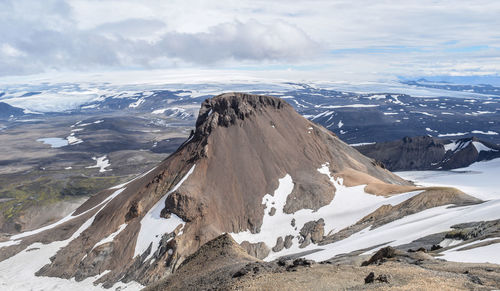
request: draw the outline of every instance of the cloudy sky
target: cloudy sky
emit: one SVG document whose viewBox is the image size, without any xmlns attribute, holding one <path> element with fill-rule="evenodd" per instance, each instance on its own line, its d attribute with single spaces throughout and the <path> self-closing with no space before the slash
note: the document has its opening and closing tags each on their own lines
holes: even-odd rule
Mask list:
<svg viewBox="0 0 500 291">
<path fill-rule="evenodd" d="M 495 0 L 453 1 L 428 0 L 400 1 L 367 0 L 247 1 L 220 0 L 208 1 L 175 0 L 163 1 L 145 0 L 141 1 L 75 0 L 0 0 L 0 77 L 57 72 L 77 72 L 168 69 L 230 70 L 260 72 L 293 72 L 325 79 L 337 79 L 428 76 L 443 75 L 498 75 L 500 71 L 500 2 Z"/>
</svg>

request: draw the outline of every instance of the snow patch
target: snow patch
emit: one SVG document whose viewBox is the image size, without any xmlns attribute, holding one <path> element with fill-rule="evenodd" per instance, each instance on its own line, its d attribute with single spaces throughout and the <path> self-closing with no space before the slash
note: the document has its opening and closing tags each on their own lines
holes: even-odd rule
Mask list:
<svg viewBox="0 0 500 291">
<path fill-rule="evenodd" d="M 477 162 L 467 167 L 446 171 L 413 171 L 397 172 L 396 174 L 405 179 L 414 181 L 422 186 L 448 186 L 457 188 L 468 194 L 483 200 L 500 199 L 500 181 L 498 178 L 500 175 L 500 159 L 492 159 L 494 160 Z"/>
<path fill-rule="evenodd" d="M 465 113 L 465 115 L 473 116 L 477 116 L 485 114 L 493 114 L 497 112 L 487 111 L 475 111 L 477 112 Z"/>
<path fill-rule="evenodd" d="M 151 172 L 155 169 L 157 168 L 155 167 L 148 171 L 136 177 L 131 180 L 121 184 L 110 187 L 109 189 L 119 189 L 124 187 L 130 183 L 145 176 Z"/>
<path fill-rule="evenodd" d="M 401 96 L 397 95 L 391 95 L 392 99 L 393 97 L 392 103 L 400 105 L 408 105 L 402 102 L 398 99 Z"/>
<path fill-rule="evenodd" d="M 463 133 L 459 132 L 457 133 L 453 133 L 439 134 L 438 137 L 443 137 L 458 136 L 462 136 L 468 134 L 468 132 Z"/>
<path fill-rule="evenodd" d="M 320 117 L 325 117 L 333 114 L 335 112 L 331 111 L 327 111 L 323 112 L 319 114 L 318 114 L 311 118 L 311 120 L 314 120 Z"/>
<path fill-rule="evenodd" d="M 193 172 L 195 168 L 194 164 L 184 177 L 154 205 L 142 219 L 140 230 L 138 235 L 134 253 L 134 257 L 143 254 L 148 248 L 151 243 L 152 245 L 151 252 L 145 260 L 146 260 L 152 256 L 159 246 L 159 243 L 163 234 L 172 232 L 180 225 L 184 226 L 185 222 L 175 214 L 171 214 L 171 217 L 167 219 L 160 217 L 161 212 L 165 207 L 165 200 L 172 192 L 176 191 Z"/>
<path fill-rule="evenodd" d="M 377 100 L 386 99 L 386 95 L 381 95 L 375 94 L 377 95 L 366 96 L 368 97 L 362 97 L 370 100 L 376 99 L 374 100 Z"/>
<path fill-rule="evenodd" d="M 284 255 L 301 252 L 317 246 L 311 245 L 307 248 L 300 249 L 297 237 L 303 225 L 307 222 L 323 218 L 325 223 L 325 233 L 335 233 L 346 227 L 355 223 L 368 214 L 385 204 L 396 205 L 422 192 L 423 191 L 416 191 L 397 195 L 389 197 L 378 196 L 365 193 L 364 190 L 365 185 L 350 187 L 344 187 L 342 179 L 335 179 L 331 176 L 328 164 L 325 164 L 317 171 L 328 176 L 331 182 L 337 190 L 333 199 L 329 204 L 322 207 L 316 211 L 309 209 L 303 209 L 291 214 L 287 214 L 282 211 L 284 207 L 288 196 L 293 190 L 294 184 L 291 176 L 287 174 L 279 180 L 279 185 L 273 195 L 268 194 L 264 195 L 262 202 L 266 207 L 262 225 L 259 233 L 252 234 L 249 230 L 237 233 L 230 233 L 239 244 L 244 241 L 248 241 L 252 243 L 263 242 L 270 248 L 274 246 L 278 237 L 282 237 L 284 239 L 286 235 L 293 235 L 293 246 L 289 249 L 285 249 L 277 253 L 272 252 L 265 260 L 271 260 Z M 269 215 L 270 208 L 273 207 L 277 210 L 273 216 Z M 293 218 L 296 222 L 296 228 L 290 224 Z"/>
<path fill-rule="evenodd" d="M 137 101 L 130 104 L 129 103 L 129 108 L 136 108 L 140 106 L 141 104 L 145 102 L 145 98 L 143 97 L 137 100 Z"/>
<path fill-rule="evenodd" d="M 163 109 L 159 109 L 152 111 L 152 114 L 162 114 L 167 110 L 169 109 L 167 108 L 161 108 Z"/>
<path fill-rule="evenodd" d="M 376 142 L 366 142 L 362 143 L 358 143 L 348 144 L 353 147 L 368 145 L 376 144 Z"/>
<path fill-rule="evenodd" d="M 313 107 L 318 108 L 330 109 L 343 108 L 364 108 L 377 107 L 380 105 L 370 104 L 350 104 L 348 105 L 326 105 L 328 106 L 322 105 L 316 105 Z"/>
<path fill-rule="evenodd" d="M 500 243 L 495 243 L 488 245 L 474 248 L 466 250 L 459 250 L 463 248 L 463 247 L 468 246 L 497 239 L 500 239 L 500 237 L 496 237 L 479 241 L 475 241 L 466 245 L 460 246 L 450 250 L 443 252 L 441 258 L 451 261 L 473 263 L 492 263 L 496 264 L 500 263 Z"/>
<path fill-rule="evenodd" d="M 126 228 L 127 224 L 123 224 L 119 226 L 118 230 L 114 232 L 97 243 L 96 243 L 92 249 L 92 250 L 97 247 L 99 246 L 113 241 L 116 236 L 122 231 Z"/>
<path fill-rule="evenodd" d="M 104 172 L 113 170 L 111 169 L 105 169 L 111 165 L 105 154 L 104 156 L 100 157 L 92 157 L 93 160 L 96 161 L 96 165 L 85 167 L 88 168 L 99 168 L 99 172 Z"/>
<path fill-rule="evenodd" d="M 498 133 L 493 131 L 486 131 L 488 132 L 478 130 L 474 130 L 472 131 L 471 132 L 471 133 L 476 134 L 491 135 L 498 135 Z"/>
<path fill-rule="evenodd" d="M 102 287 L 102 284 L 95 285 L 92 283 L 105 273 L 105 271 L 99 275 L 77 282 L 74 278 L 69 279 L 65 279 L 54 277 L 35 276 L 35 273 L 47 264 L 51 263 L 50 258 L 56 254 L 60 249 L 76 238 L 92 224 L 96 216 L 100 212 L 96 212 L 92 217 L 83 224 L 80 227 L 69 239 L 62 241 L 56 241 L 49 244 L 37 243 L 32 244 L 21 252 L 1 262 L 0 263 L 0 286 L 2 290 L 70 290 L 75 291 L 98 290 L 109 290 Z M 125 283 L 119 282 L 112 287 L 130 290 L 139 290 L 145 287 L 136 282 Z M 101 206 L 101 204 L 95 207 Z"/>
<path fill-rule="evenodd" d="M 436 117 L 436 115 L 426 112 L 418 111 L 410 111 L 410 113 L 422 114 L 423 115 L 431 117 Z"/>
<path fill-rule="evenodd" d="M 445 239 L 439 243 L 439 246 L 443 247 L 443 248 L 452 246 L 457 245 L 463 242 L 463 240 L 451 239 L 447 238 Z"/>
<path fill-rule="evenodd" d="M 83 142 L 83 140 L 79 138 L 78 139 L 75 135 L 75 132 L 73 132 L 67 137 L 66 138 L 66 139 L 69 145 L 75 145 Z"/>
<path fill-rule="evenodd" d="M 80 108 L 85 110 L 86 109 L 91 109 L 98 108 L 99 105 L 97 104 L 93 104 L 89 105 L 81 106 Z"/>
<path fill-rule="evenodd" d="M 480 142 L 473 141 L 472 143 L 476 149 L 479 154 L 482 151 L 498 151 L 491 148 L 487 147 L 487 146 Z"/>
</svg>

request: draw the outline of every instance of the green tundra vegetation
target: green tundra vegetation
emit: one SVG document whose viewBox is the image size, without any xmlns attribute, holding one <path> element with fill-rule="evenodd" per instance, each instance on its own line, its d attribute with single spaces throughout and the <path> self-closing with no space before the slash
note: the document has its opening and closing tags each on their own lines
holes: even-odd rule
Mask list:
<svg viewBox="0 0 500 291">
<path fill-rule="evenodd" d="M 61 201 L 66 200 L 89 196 L 112 186 L 123 182 L 127 180 L 130 176 L 106 176 L 92 177 L 87 169 L 83 169 L 80 171 L 50 171 L 33 171 L 19 175 L 4 175 L 0 176 L 0 212 L 3 217 L 3 221 L 13 220 L 21 215 L 28 209 L 34 207 L 47 205 Z"/>
</svg>

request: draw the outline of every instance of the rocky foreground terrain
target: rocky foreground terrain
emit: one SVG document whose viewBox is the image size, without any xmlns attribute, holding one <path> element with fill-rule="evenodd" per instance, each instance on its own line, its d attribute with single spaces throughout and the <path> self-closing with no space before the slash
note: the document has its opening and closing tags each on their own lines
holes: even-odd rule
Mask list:
<svg viewBox="0 0 500 291">
<path fill-rule="evenodd" d="M 317 262 L 301 258 L 286 257 L 270 262 L 264 262 L 248 255 L 227 233 L 209 242 L 184 261 L 172 276 L 145 288 L 146 291 L 181 290 L 492 290 L 500 287 L 500 266 L 492 264 L 472 264 L 448 262 L 433 257 L 438 253 L 424 249 L 406 251 L 387 247 L 381 249 L 373 255 L 350 254 L 336 257 L 325 261 Z"/>
</svg>

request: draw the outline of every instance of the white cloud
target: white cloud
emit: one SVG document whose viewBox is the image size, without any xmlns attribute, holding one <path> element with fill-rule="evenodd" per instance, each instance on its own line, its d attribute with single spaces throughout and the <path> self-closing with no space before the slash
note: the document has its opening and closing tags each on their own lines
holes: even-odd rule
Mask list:
<svg viewBox="0 0 500 291">
<path fill-rule="evenodd" d="M 157 54 L 178 58 L 186 62 L 191 62 L 205 64 L 213 63 L 224 60 L 260 60 L 277 61 L 284 60 L 292 62 L 296 60 L 313 56 L 317 53 L 318 47 L 305 33 L 296 27 L 283 22 L 277 22 L 266 25 L 254 20 L 243 23 L 239 21 L 224 23 L 209 28 L 208 32 L 192 33 L 166 33 L 160 41 L 154 45 Z"/>
<path fill-rule="evenodd" d="M 32 0 L 0 0 L 0 75 L 24 74 L 56 70 L 141 69 L 162 68 L 246 68 L 263 69 L 273 66 L 318 72 L 318 75 L 333 78 L 345 75 L 363 75 L 378 76 L 442 74 L 498 74 L 500 70 L 497 65 L 500 54 L 500 2 L 491 0 L 465 1 L 456 0 L 358 1 L 336 0 L 278 1 L 239 1 L 225 0 L 213 1 L 179 0 L 160 1 L 154 0 L 137 1 L 127 0 L 48 0 L 43 2 Z"/>
<path fill-rule="evenodd" d="M 0 50 L 3 55 L 10 57 L 18 57 L 24 55 L 23 53 L 14 47 L 9 44 L 6 43 L 2 44 L 2 45 Z"/>
</svg>

